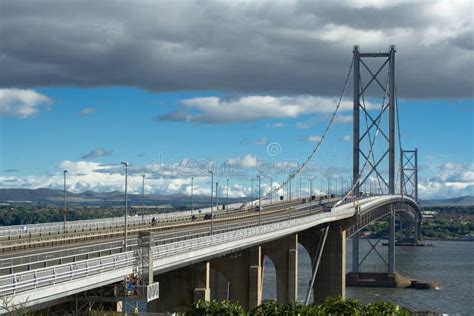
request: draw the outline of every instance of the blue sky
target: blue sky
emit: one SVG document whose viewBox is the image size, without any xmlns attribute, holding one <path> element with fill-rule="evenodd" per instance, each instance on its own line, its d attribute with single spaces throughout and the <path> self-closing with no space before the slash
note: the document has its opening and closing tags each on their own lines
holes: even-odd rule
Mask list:
<svg viewBox="0 0 474 316">
<path fill-rule="evenodd" d="M 354 43 L 359 44 L 362 52 L 387 51 L 389 44 L 397 44 L 396 65 L 398 100 L 403 149 L 419 148 L 420 194 L 422 198 L 474 195 L 474 132 L 473 81 L 472 1 L 440 1 L 409 3 L 401 1 L 312 2 L 248 3 L 236 6 L 232 2 L 130 3 L 84 5 L 81 1 L 44 8 L 28 2 L 16 1 L 1 4 L 9 19 L 0 19 L 3 42 L 0 52 L 0 188 L 62 188 L 62 170 L 68 169 L 68 189 L 75 192 L 123 190 L 123 161 L 130 161 L 130 190 L 141 191 L 141 175 L 146 174 L 146 192 L 167 194 L 190 193 L 190 177 L 195 177 L 196 193 L 209 194 L 208 169 L 216 170 L 220 184 L 230 177 L 230 196 L 250 195 L 250 179 L 260 173 L 264 178 L 264 191 L 269 189 L 270 177 L 278 185 L 302 163 L 317 144 L 334 110 L 348 70 Z M 301 175 L 306 187 L 308 178 L 316 178 L 315 188 L 320 191 L 320 179 L 349 183 L 352 160 L 351 78 L 336 121 L 310 167 Z M 366 100 L 372 114 L 377 115 L 381 96 L 369 89 Z M 382 152 L 380 135 L 376 143 L 376 155 Z M 367 14 L 381 18 L 366 19 Z"/>
<path fill-rule="evenodd" d="M 223 123 L 176 122 L 154 121 L 155 117 L 180 109 L 182 101 L 202 97 L 216 96 L 232 98 L 224 93 L 210 92 L 154 93 L 135 88 L 116 87 L 112 88 L 39 88 L 35 91 L 49 99 L 48 107 L 38 105 L 38 112 L 25 118 L 3 117 L 1 121 L 2 135 L 2 151 L 1 162 L 3 178 L 11 181 L 3 183 L 3 187 L 31 187 L 48 186 L 60 189 L 62 169 L 71 169 L 70 190 L 77 191 L 88 189 L 106 191 L 121 188 L 122 168 L 114 166 L 123 161 L 128 161 L 137 168 L 148 166 L 150 170 L 142 170 L 150 177 L 148 191 L 162 193 L 185 193 L 189 188 L 189 178 L 195 175 L 198 191 L 206 192 L 209 180 L 205 172 L 190 173 L 184 172 L 176 174 L 160 165 L 173 166 L 187 160 L 208 163 L 211 169 L 220 168 L 213 162 L 223 163 L 232 161 L 244 170 L 235 177 L 231 174 L 220 174 L 219 180 L 223 183 L 230 176 L 234 196 L 248 194 L 249 179 L 259 173 L 252 159 L 242 166 L 243 160 L 248 157 L 280 163 L 302 163 L 317 143 L 307 140 L 312 136 L 320 136 L 329 119 L 329 113 L 315 113 L 288 118 L 268 118 L 245 122 Z M 420 182 L 426 183 L 453 164 L 457 167 L 450 173 L 458 173 L 471 167 L 473 154 L 472 100 L 401 100 L 399 104 L 402 146 L 407 149 L 419 148 Z M 302 175 L 306 186 L 308 177 L 316 177 L 315 187 L 319 189 L 321 176 L 335 180 L 345 176 L 347 185 L 350 176 L 352 140 L 348 138 L 352 132 L 352 123 L 335 123 L 312 165 L 318 168 Z M 272 171 L 265 170 L 266 182 L 272 177 L 279 183 L 288 175 L 279 169 Z M 266 148 L 275 142 L 282 150 L 275 156 L 269 155 Z M 140 169 L 132 176 L 135 180 L 134 190 L 139 191 Z M 115 169 L 102 175 L 94 171 L 103 167 Z M 90 173 L 99 177 L 91 181 L 83 173 Z M 421 189 L 422 196 L 430 196 L 429 191 Z M 351 110 L 340 112 L 342 116 L 351 115 Z M 152 178 L 162 179 L 159 185 L 152 185 L 157 180 Z M 337 168 L 321 172 L 320 168 Z M 91 183 L 74 184 L 82 181 Z M 81 167 L 81 163 L 91 163 Z"/>
</svg>

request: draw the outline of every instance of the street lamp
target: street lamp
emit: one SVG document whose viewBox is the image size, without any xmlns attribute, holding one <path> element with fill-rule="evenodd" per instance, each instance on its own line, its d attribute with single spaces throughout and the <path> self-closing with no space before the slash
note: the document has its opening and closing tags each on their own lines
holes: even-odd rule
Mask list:
<svg viewBox="0 0 474 316">
<path fill-rule="evenodd" d="M 271 204 L 273 204 L 274 193 L 273 190 L 273 179 L 271 176 L 270 181 L 270 191 L 271 197 L 270 201 L 271 199 Z"/>
<path fill-rule="evenodd" d="M 309 194 L 310 210 L 310 214 L 312 210 L 312 190 L 313 192 L 312 185 L 312 179 L 310 178 L 308 179 L 309 183 Z"/>
<path fill-rule="evenodd" d="M 193 214 L 194 205 L 193 202 L 193 185 L 194 177 L 192 177 L 191 180 L 191 218 Z"/>
<path fill-rule="evenodd" d="M 330 193 L 329 194 L 330 189 L 330 180 L 331 179 L 327 178 L 327 194 L 329 199 Z"/>
<path fill-rule="evenodd" d="M 216 182 L 216 211 L 220 210 L 219 209 L 218 200 L 218 182 Z"/>
<path fill-rule="evenodd" d="M 142 177 L 142 226 L 144 223 L 145 208 L 144 205 L 144 183 L 146 175 L 143 174 Z"/>
<path fill-rule="evenodd" d="M 211 236 L 213 232 L 213 189 L 214 183 L 213 178 L 214 172 L 212 171 L 208 171 L 211 175 L 211 228 Z"/>
<path fill-rule="evenodd" d="M 257 175 L 257 177 L 259 181 L 259 210 L 258 208 L 259 214 L 259 220 L 258 225 L 260 225 L 261 221 L 261 212 L 262 208 L 261 201 L 261 176 L 259 175 Z"/>
<path fill-rule="evenodd" d="M 301 200 L 302 196 L 302 178 L 299 178 L 299 197 Z"/>
<path fill-rule="evenodd" d="M 226 182 L 226 208 L 227 210 L 227 206 L 229 203 L 229 180 L 227 177 Z"/>
<path fill-rule="evenodd" d="M 66 218 L 67 214 L 66 203 L 66 174 L 68 171 L 69 170 L 65 170 L 63 171 L 64 179 L 64 202 L 63 211 L 64 229 L 64 233 L 66 233 Z"/>
<path fill-rule="evenodd" d="M 251 180 L 251 201 L 253 205 L 253 196 L 254 190 L 253 183 L 254 179 L 252 177 Z"/>
<path fill-rule="evenodd" d="M 127 162 L 121 162 L 125 167 L 125 198 L 124 196 L 125 202 L 125 209 L 124 228 L 124 252 L 128 251 L 127 250 L 127 221 L 128 213 L 127 194 L 127 189 L 128 173 L 128 169 L 129 163 Z"/>
<path fill-rule="evenodd" d="M 292 174 L 288 175 L 288 181 L 289 179 L 288 184 L 288 200 L 291 201 L 291 175 Z"/>
</svg>

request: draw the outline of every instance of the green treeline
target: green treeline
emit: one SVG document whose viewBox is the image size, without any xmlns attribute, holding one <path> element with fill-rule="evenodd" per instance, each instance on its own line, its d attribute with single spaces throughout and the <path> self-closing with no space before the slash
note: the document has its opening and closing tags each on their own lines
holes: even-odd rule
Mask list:
<svg viewBox="0 0 474 316">
<path fill-rule="evenodd" d="M 312 304 L 307 306 L 297 302 L 293 302 L 281 305 L 273 301 L 267 301 L 257 307 L 248 313 L 239 305 L 228 301 L 216 301 L 208 302 L 201 300 L 191 306 L 188 312 L 186 312 L 185 316 L 222 315 L 227 315 L 272 316 L 283 315 L 287 316 L 294 315 L 316 316 L 331 315 L 350 316 L 354 315 L 367 316 L 377 316 L 382 315 L 399 316 L 412 315 L 411 311 L 393 303 L 387 302 L 382 302 L 363 304 L 354 299 L 348 299 L 344 300 L 340 297 L 336 298 L 328 298 L 323 304 L 317 305 Z"/>
<path fill-rule="evenodd" d="M 0 226 L 17 225 L 32 224 L 50 222 L 63 222 L 63 213 L 61 208 L 55 207 L 8 206 L 0 206 Z M 72 210 L 68 210 L 67 214 L 67 220 L 69 221 L 104 218 L 111 217 L 119 217 L 124 215 L 124 208 L 88 207 L 79 207 Z M 178 211 L 181 209 L 146 209 L 144 214 L 154 214 L 173 211 Z M 129 209 L 129 216 L 139 216 L 142 214 L 142 210 L 133 208 Z"/>
</svg>

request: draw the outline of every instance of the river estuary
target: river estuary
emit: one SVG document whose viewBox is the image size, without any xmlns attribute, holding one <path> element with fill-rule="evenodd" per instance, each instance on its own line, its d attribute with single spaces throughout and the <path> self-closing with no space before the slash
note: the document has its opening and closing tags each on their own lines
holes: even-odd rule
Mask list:
<svg viewBox="0 0 474 316">
<path fill-rule="evenodd" d="M 427 310 L 436 311 L 453 315 L 474 315 L 474 242 L 436 241 L 429 241 L 434 247 L 396 247 L 396 268 L 398 272 L 405 276 L 423 281 L 437 282 L 439 290 L 427 290 L 380 288 L 347 288 L 347 297 L 354 297 L 365 303 L 377 301 L 391 301 L 414 310 Z M 311 275 L 309 257 L 304 248 L 300 247 L 299 252 L 299 299 L 303 301 Z M 273 264 L 266 257 L 265 264 L 264 288 L 263 299 L 276 298 L 275 274 Z M 373 252 L 361 266 L 361 271 L 375 271 L 379 272 L 386 271 L 383 261 Z M 347 271 L 351 270 L 351 240 L 347 241 Z M 361 260 L 370 247 L 366 241 L 360 240 L 361 253 Z M 378 245 L 377 249 L 385 258 L 387 250 L 386 246 Z"/>
</svg>

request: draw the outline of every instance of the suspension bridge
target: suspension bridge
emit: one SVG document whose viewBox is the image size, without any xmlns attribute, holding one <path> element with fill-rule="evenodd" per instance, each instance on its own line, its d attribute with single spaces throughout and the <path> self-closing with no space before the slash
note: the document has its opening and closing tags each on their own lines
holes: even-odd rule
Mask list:
<svg viewBox="0 0 474 316">
<path fill-rule="evenodd" d="M 338 101 L 320 140 L 310 154 L 282 184 L 258 199 L 246 203 L 206 209 L 196 220 L 186 212 L 159 215 L 140 218 L 118 218 L 31 225 L 25 230 L 20 226 L 0 227 L 0 295 L 3 299 L 0 314 L 24 308 L 61 313 L 76 314 L 97 304 L 109 304 L 121 310 L 126 306 L 141 303 L 148 312 L 181 311 L 198 299 L 226 299 L 239 302 L 245 309 L 251 309 L 262 302 L 264 257 L 270 258 L 275 265 L 278 302 L 296 301 L 299 291 L 305 293 L 305 302 L 320 302 L 331 296 L 345 295 L 346 279 L 346 241 L 350 238 L 353 250 L 351 278 L 356 279 L 368 253 L 363 258 L 359 252 L 359 232 L 376 221 L 388 220 L 388 258 L 383 257 L 372 243 L 371 252 L 376 252 L 387 265 L 386 276 L 393 276 L 396 270 L 395 238 L 396 218 L 403 224 L 403 237 L 415 243 L 421 238 L 421 216 L 417 188 L 417 150 L 402 149 L 395 84 L 395 47 L 391 46 L 388 52 L 364 53 L 355 45 L 352 60 Z M 313 194 L 274 201 L 273 196 L 285 189 L 319 154 L 321 146 L 331 132 L 352 77 L 353 86 L 352 183 L 342 194 Z M 303 246 L 310 256 L 312 275 L 307 288 L 298 288 L 298 245 Z M 366 97 L 367 92 L 374 87 L 382 92 L 380 98 Z M 364 190 L 368 182 L 377 184 L 377 191 Z M 381 64 L 374 69 L 368 60 L 382 60 Z M 128 235 L 128 242 L 124 242 L 124 229 Z M 386 80 L 381 79 L 381 73 L 387 73 Z M 376 101 L 380 101 L 380 107 L 375 106 Z"/>
</svg>

